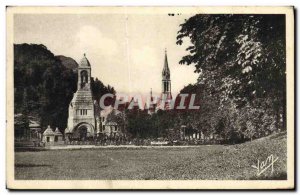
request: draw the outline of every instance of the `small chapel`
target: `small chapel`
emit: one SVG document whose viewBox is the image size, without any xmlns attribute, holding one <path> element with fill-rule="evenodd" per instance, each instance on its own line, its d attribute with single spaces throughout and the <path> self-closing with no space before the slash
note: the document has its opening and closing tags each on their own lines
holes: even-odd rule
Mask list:
<svg viewBox="0 0 300 195">
<path fill-rule="evenodd" d="M 98 103 L 93 97 L 91 86 L 91 65 L 85 54 L 84 55 L 79 64 L 78 69 L 78 76 L 77 91 L 74 93 L 73 98 L 69 104 L 67 128 L 65 130 L 65 136 L 66 140 L 76 140 L 80 141 L 91 140 L 97 137 L 110 137 L 123 136 L 121 129 L 118 124 L 112 121 L 108 121 L 107 118 L 109 114 L 117 112 L 116 110 L 109 108 L 105 110 L 100 110 Z"/>
<path fill-rule="evenodd" d="M 70 134 L 73 138 L 77 138 L 81 140 L 90 137 L 94 137 L 97 129 L 97 116 L 95 116 L 94 108 L 94 104 L 92 92 L 91 87 L 91 66 L 89 61 L 84 53 L 84 55 L 79 64 L 78 69 L 78 77 L 77 90 L 74 94 L 73 98 L 69 105 L 69 108 L 67 128 L 65 131 L 65 134 Z"/>
</svg>

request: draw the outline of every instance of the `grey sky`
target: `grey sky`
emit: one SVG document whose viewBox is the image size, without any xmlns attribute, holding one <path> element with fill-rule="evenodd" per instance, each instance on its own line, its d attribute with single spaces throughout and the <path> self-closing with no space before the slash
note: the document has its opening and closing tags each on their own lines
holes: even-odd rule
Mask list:
<svg viewBox="0 0 300 195">
<path fill-rule="evenodd" d="M 14 43 L 31 43 L 44 44 L 52 52 L 56 55 L 63 55 L 74 58 L 78 63 L 85 52 L 92 66 L 92 76 L 97 77 L 105 83 L 114 86 L 117 92 L 128 93 L 149 93 L 151 87 L 154 93 L 161 93 L 161 72 L 163 67 L 164 57 L 164 48 L 167 48 L 169 64 L 171 72 L 172 88 L 172 92 L 176 93 L 187 84 L 196 82 L 198 75 L 194 73 L 194 66 L 179 65 L 179 61 L 186 53 L 185 48 L 189 45 L 180 46 L 176 45 L 176 37 L 179 26 L 186 19 L 190 17 L 189 15 L 181 15 L 169 16 L 166 14 L 147 14 L 149 15 L 135 14 L 128 15 L 120 14 L 30 14 L 14 15 Z"/>
</svg>

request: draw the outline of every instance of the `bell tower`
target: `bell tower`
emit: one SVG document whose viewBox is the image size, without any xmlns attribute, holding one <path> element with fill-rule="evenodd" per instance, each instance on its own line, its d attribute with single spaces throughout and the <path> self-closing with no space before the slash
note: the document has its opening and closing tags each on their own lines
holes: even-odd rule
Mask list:
<svg viewBox="0 0 300 195">
<path fill-rule="evenodd" d="M 78 79 L 77 90 L 74 94 L 73 98 L 69 105 L 69 109 L 68 124 L 67 129 L 73 139 L 77 139 L 84 140 L 90 137 L 94 137 L 97 129 L 94 109 L 94 103 L 92 95 L 91 84 L 91 66 L 85 54 L 84 55 L 79 64 L 78 69 Z"/>
<path fill-rule="evenodd" d="M 90 90 L 91 88 L 91 67 L 89 62 L 87 58 L 85 53 L 84 55 L 80 62 L 78 69 L 78 84 L 77 89 L 80 90 Z"/>
</svg>

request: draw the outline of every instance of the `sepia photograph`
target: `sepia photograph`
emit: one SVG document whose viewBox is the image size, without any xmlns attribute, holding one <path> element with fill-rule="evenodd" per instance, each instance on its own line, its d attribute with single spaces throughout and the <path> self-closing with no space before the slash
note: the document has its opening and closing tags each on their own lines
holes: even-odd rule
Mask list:
<svg viewBox="0 0 300 195">
<path fill-rule="evenodd" d="M 7 152 L 7 188 L 12 189 L 294 189 L 294 147 L 294 7 L 288 7 L 15 7 L 6 8 L 7 22 Z"/>
</svg>

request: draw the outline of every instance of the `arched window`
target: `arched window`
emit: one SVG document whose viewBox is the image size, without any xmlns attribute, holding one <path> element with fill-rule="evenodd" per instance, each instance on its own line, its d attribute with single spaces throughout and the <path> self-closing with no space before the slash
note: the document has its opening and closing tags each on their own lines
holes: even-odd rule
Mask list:
<svg viewBox="0 0 300 195">
<path fill-rule="evenodd" d="M 88 72 L 85 70 L 84 70 L 80 72 L 80 82 L 81 80 L 80 84 L 81 82 L 81 87 L 84 87 L 86 82 L 87 84 L 88 82 Z"/>
</svg>

